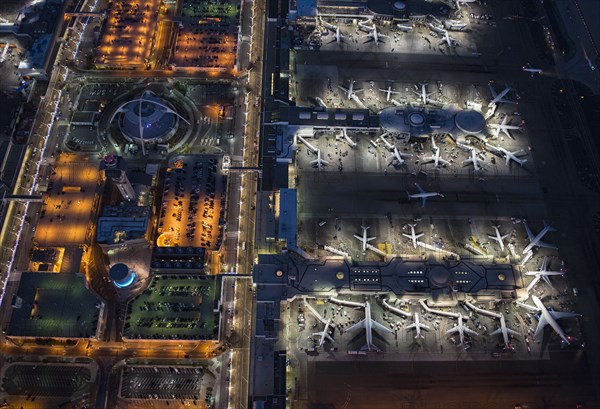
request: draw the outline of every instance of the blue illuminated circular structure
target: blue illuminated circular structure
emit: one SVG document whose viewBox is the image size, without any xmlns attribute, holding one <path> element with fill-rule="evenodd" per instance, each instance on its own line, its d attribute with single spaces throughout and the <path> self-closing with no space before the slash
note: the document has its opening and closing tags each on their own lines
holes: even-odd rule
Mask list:
<svg viewBox="0 0 600 409">
<path fill-rule="evenodd" d="M 110 268 L 109 273 L 110 278 L 114 285 L 118 288 L 125 288 L 131 285 L 135 280 L 135 274 L 126 264 L 122 263 L 117 263 Z"/>
</svg>

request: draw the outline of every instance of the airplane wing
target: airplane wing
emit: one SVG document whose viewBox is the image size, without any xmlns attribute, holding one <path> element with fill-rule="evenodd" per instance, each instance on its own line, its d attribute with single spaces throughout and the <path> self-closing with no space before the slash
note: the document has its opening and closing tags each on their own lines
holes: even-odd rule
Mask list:
<svg viewBox="0 0 600 409">
<path fill-rule="evenodd" d="M 449 161 L 444 159 L 440 157 L 440 158 L 437 160 L 443 164 L 448 165 L 451 163 Z"/>
<path fill-rule="evenodd" d="M 402 234 L 403 236 L 412 240 L 413 236 L 411 234 L 403 233 Z"/>
<path fill-rule="evenodd" d="M 419 191 L 421 193 L 425 193 L 425 190 L 417 183 L 415 183 L 415 185 Z"/>
<path fill-rule="evenodd" d="M 530 242 L 533 240 L 534 236 L 531 231 L 527 223 L 525 222 L 523 222 L 528 238 Z"/>
<path fill-rule="evenodd" d="M 363 239 L 363 237 L 356 234 L 354 234 L 354 237 L 359 240 L 362 241 Z"/>
<path fill-rule="evenodd" d="M 556 250 L 558 247 L 554 245 L 549 244 L 541 241 L 538 241 L 536 245 L 536 246 L 541 247 L 543 247 Z"/>
<path fill-rule="evenodd" d="M 521 307 L 522 307 L 532 312 L 537 313 L 541 310 L 538 307 L 527 304 L 520 302 L 517 301 L 516 303 Z"/>
<path fill-rule="evenodd" d="M 430 330 L 430 327 L 427 325 L 420 323 L 420 327 L 423 329 Z"/>
<path fill-rule="evenodd" d="M 423 234 L 425 233 L 421 233 L 419 234 L 418 234 L 414 237 L 417 239 L 425 235 Z"/>
<path fill-rule="evenodd" d="M 349 89 L 344 87 L 344 86 L 338 84 L 337 87 L 344 91 L 344 92 L 348 93 L 349 91 Z"/>
<path fill-rule="evenodd" d="M 487 235 L 489 239 L 496 240 L 494 241 L 500 242 L 500 241 L 497 236 L 488 234 L 489 235 Z"/>
<path fill-rule="evenodd" d="M 417 327 L 416 324 L 417 323 L 413 323 L 409 325 L 408 324 L 407 329 L 412 329 Z"/>
<path fill-rule="evenodd" d="M 520 336 L 523 335 L 518 332 L 509 328 L 507 328 L 507 333 L 508 333 L 514 336 Z"/>
<path fill-rule="evenodd" d="M 371 241 L 377 238 L 375 237 L 367 237 L 366 239 L 367 243 L 369 241 Z"/>
<path fill-rule="evenodd" d="M 372 319 L 371 322 L 373 330 L 374 329 L 376 329 L 384 332 L 393 333 L 389 328 L 383 325 Z"/>
<path fill-rule="evenodd" d="M 355 324 L 343 331 L 345 332 L 352 331 L 359 328 L 365 328 L 365 326 L 366 320 L 364 319 Z"/>
<path fill-rule="evenodd" d="M 537 339 L 539 335 L 543 330 L 543 329 L 548 323 L 544 316 L 542 315 L 540 315 L 540 316 L 536 330 L 534 334 L 534 339 Z"/>
<path fill-rule="evenodd" d="M 579 317 L 582 315 L 581 314 L 566 312 L 548 311 L 555 320 L 565 318 L 572 318 Z"/>
<path fill-rule="evenodd" d="M 454 327 L 446 331 L 446 334 L 450 334 L 454 333 L 459 332 L 459 328 L 458 326 L 454 326 Z"/>
<path fill-rule="evenodd" d="M 464 325 L 463 330 L 464 332 L 468 334 L 474 335 L 478 335 L 480 334 L 473 330 L 472 330 L 469 328 L 465 326 Z"/>
<path fill-rule="evenodd" d="M 502 328 L 500 327 L 488 335 L 493 336 L 501 334 L 502 330 Z"/>
<path fill-rule="evenodd" d="M 427 196 L 426 198 L 425 196 L 421 198 L 422 200 L 422 207 L 425 207 L 426 205 Z"/>
</svg>

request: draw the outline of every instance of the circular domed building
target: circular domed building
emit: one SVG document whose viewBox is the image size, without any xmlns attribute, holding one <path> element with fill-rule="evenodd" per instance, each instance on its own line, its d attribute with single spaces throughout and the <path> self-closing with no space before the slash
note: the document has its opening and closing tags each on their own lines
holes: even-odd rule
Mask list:
<svg viewBox="0 0 600 409">
<path fill-rule="evenodd" d="M 117 263 L 112 266 L 109 271 L 109 276 L 114 285 L 119 289 L 129 287 L 135 280 L 135 275 L 134 271 L 129 268 L 126 264 L 122 263 Z"/>
<path fill-rule="evenodd" d="M 175 134 L 179 125 L 179 119 L 189 124 L 175 109 L 169 102 L 149 91 L 144 91 L 139 97 L 123 103 L 118 108 L 115 113 L 121 133 L 129 142 L 140 143 L 162 143 L 166 141 Z"/>
</svg>

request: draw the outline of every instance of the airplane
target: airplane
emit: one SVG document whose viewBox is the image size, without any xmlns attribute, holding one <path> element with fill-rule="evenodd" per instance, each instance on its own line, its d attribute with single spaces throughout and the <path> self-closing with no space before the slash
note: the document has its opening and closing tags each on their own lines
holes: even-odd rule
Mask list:
<svg viewBox="0 0 600 409">
<path fill-rule="evenodd" d="M 419 93 L 418 88 L 415 84 L 415 90 L 413 90 L 413 94 L 414 93 L 421 99 L 421 103 L 424 105 L 431 101 L 428 97 L 433 93 L 427 93 L 427 89 L 426 87 L 427 83 L 420 83 L 421 89 Z"/>
<path fill-rule="evenodd" d="M 448 30 L 460 31 L 466 27 L 466 24 L 459 20 L 453 20 L 449 19 L 444 21 L 444 27 Z"/>
<path fill-rule="evenodd" d="M 371 226 L 364 227 L 366 226 L 361 226 L 362 232 L 362 236 L 357 235 L 359 234 L 354 234 L 354 237 L 360 241 L 361 241 L 363 254 L 365 252 L 366 252 L 368 245 L 369 242 L 376 239 L 376 237 L 367 237 L 367 231 L 370 227 Z"/>
<path fill-rule="evenodd" d="M 421 338 L 425 338 L 424 337 L 421 333 L 421 329 L 430 330 L 430 327 L 424 324 L 420 323 L 418 313 L 414 313 L 414 323 L 408 326 L 407 325 L 407 329 L 413 329 L 413 327 L 416 331 L 415 339 Z"/>
<path fill-rule="evenodd" d="M 596 66 L 595 66 L 590 58 L 587 53 L 585 48 L 582 43 L 582 46 L 583 54 L 588 66 L 592 71 L 596 70 Z"/>
<path fill-rule="evenodd" d="M 326 21 L 319 17 L 319 19 L 321 23 L 326 28 L 334 32 L 337 30 L 338 30 L 338 26 L 337 26 Z"/>
<path fill-rule="evenodd" d="M 354 89 L 354 80 L 350 80 L 349 83 L 349 87 L 347 88 L 341 85 L 337 86 L 346 93 L 347 97 L 348 100 L 353 99 L 351 98 L 356 97 L 356 93 L 363 91 L 363 89 Z"/>
<path fill-rule="evenodd" d="M 425 207 L 427 198 L 437 196 L 444 197 L 444 195 L 440 193 L 436 192 L 426 192 L 421 186 L 416 183 L 415 184 L 415 185 L 419 191 L 419 193 L 411 194 L 407 192 L 409 200 L 413 198 L 420 198 L 422 201 L 422 207 Z"/>
<path fill-rule="evenodd" d="M 465 5 L 469 7 L 471 7 L 469 3 L 472 3 L 478 0 L 453 0 L 455 5 L 456 5 L 457 10 L 458 8 L 459 10 L 461 5 Z"/>
<path fill-rule="evenodd" d="M 334 39 L 329 42 L 328 44 L 330 44 L 334 42 L 338 43 L 338 44 L 343 42 L 346 38 L 346 36 L 342 34 L 339 28 L 340 27 L 336 27 L 334 35 Z"/>
<path fill-rule="evenodd" d="M 550 276 L 564 276 L 565 273 L 561 271 L 548 271 L 547 269 L 548 261 L 548 257 L 545 256 L 542 261 L 539 271 L 528 271 L 523 274 L 529 276 L 534 276 L 534 278 L 527 287 L 528 294 L 532 290 L 537 283 L 542 279 L 547 283 L 550 288 L 554 288 L 550 280 Z"/>
<path fill-rule="evenodd" d="M 531 242 L 523 249 L 523 254 L 527 253 L 535 247 L 543 247 L 556 250 L 559 248 L 553 245 L 548 244 L 541 241 L 541 240 L 547 233 L 553 231 L 557 231 L 552 226 L 548 225 L 544 222 L 544 228 L 534 237 L 526 221 L 522 220 L 524 225 L 527 233 L 528 239 Z"/>
<path fill-rule="evenodd" d="M 357 146 L 357 142 L 354 142 L 348 135 L 346 129 L 343 129 L 343 136 L 346 141 L 350 147 L 354 148 Z"/>
<path fill-rule="evenodd" d="M 561 339 L 569 345 L 570 343 L 569 339 L 570 337 L 566 335 L 562 329 L 556 321 L 556 320 L 564 318 L 572 318 L 581 316 L 581 314 L 567 312 L 551 311 L 546 308 L 542 302 L 536 295 L 532 295 L 531 297 L 535 305 L 533 306 L 519 302 L 517 304 L 529 310 L 540 314 L 537 327 L 533 337 L 537 339 L 545 326 L 550 325 L 555 332 L 559 335 Z"/>
<path fill-rule="evenodd" d="M 521 334 L 507 327 L 504 315 L 500 313 L 500 327 L 496 330 L 490 333 L 491 336 L 502 334 L 504 342 L 505 349 L 514 349 L 509 339 L 509 334 L 513 336 L 520 336 Z"/>
<path fill-rule="evenodd" d="M 444 30 L 443 37 L 441 43 L 441 44 L 445 43 L 450 47 L 455 47 L 459 45 L 457 40 L 449 35 L 449 31 L 448 30 Z"/>
<path fill-rule="evenodd" d="M 522 67 L 522 70 L 525 72 L 529 72 L 531 75 L 532 78 L 535 74 L 541 74 L 542 72 L 542 70 L 540 69 L 534 68 L 528 63 L 527 65 Z"/>
<path fill-rule="evenodd" d="M 395 91 L 393 90 L 391 85 L 389 85 L 387 89 L 377 89 L 380 91 L 385 93 L 386 95 L 386 101 L 390 101 L 391 94 L 399 94 L 402 92 Z"/>
<path fill-rule="evenodd" d="M 471 157 L 468 159 L 462 162 L 463 166 L 470 164 L 474 164 L 473 165 L 474 172 L 479 172 L 483 171 L 484 168 L 478 163 L 483 162 L 477 155 L 477 151 L 473 148 L 471 148 Z"/>
<path fill-rule="evenodd" d="M 411 239 L 414 248 L 417 248 L 417 240 L 425 234 L 423 233 L 416 234 L 415 231 L 416 224 L 409 224 L 410 228 L 411 228 L 411 232 L 410 234 L 404 233 L 402 233 L 403 236 L 408 238 Z"/>
<path fill-rule="evenodd" d="M 335 342 L 328 332 L 329 328 L 331 324 L 331 318 L 327 320 L 316 311 L 314 307 L 309 304 L 306 298 L 304 297 L 303 302 L 308 311 L 317 318 L 317 320 L 326 325 L 322 332 L 317 332 L 312 334 L 312 336 L 319 336 L 320 338 L 318 347 L 321 348 L 326 338 L 332 342 Z"/>
<path fill-rule="evenodd" d="M 311 164 L 312 165 L 320 170 L 325 166 L 329 165 L 328 161 L 325 160 L 321 158 L 321 152 L 319 148 L 317 151 L 317 159 L 314 160 L 310 162 Z"/>
<path fill-rule="evenodd" d="M 327 320 L 326 319 L 324 330 L 321 332 L 316 332 L 311 335 L 314 337 L 318 336 L 319 337 L 318 348 L 322 348 L 324 343 L 326 339 L 333 343 L 335 342 L 334 340 L 329 333 L 329 329 L 331 322 L 331 318 Z"/>
<path fill-rule="evenodd" d="M 370 32 L 362 37 L 369 37 L 371 38 L 365 42 L 374 42 L 378 46 L 380 39 L 382 43 L 383 42 L 383 38 L 389 38 L 389 36 L 381 33 L 382 32 L 379 32 L 375 24 L 374 23 L 372 27 L 367 26 L 363 27 Z"/>
<path fill-rule="evenodd" d="M 367 300 L 364 305 L 365 311 L 365 318 L 347 329 L 343 332 L 352 331 L 357 328 L 364 328 L 366 331 L 366 343 L 361 349 L 362 351 L 366 350 L 371 351 L 373 350 L 378 351 L 381 349 L 372 343 L 372 330 L 375 329 L 386 332 L 391 334 L 393 333 L 390 329 L 383 325 L 372 319 L 371 314 L 370 304 Z"/>
<path fill-rule="evenodd" d="M 464 334 L 476 335 L 480 335 L 478 333 L 474 331 L 469 328 L 464 324 L 463 323 L 463 319 L 462 314 L 459 313 L 457 325 L 452 328 L 445 333 L 448 334 L 455 333 L 457 332 L 459 334 L 460 342 L 457 346 L 462 346 L 464 343 Z"/>
<path fill-rule="evenodd" d="M 387 132 L 385 133 L 380 135 L 379 137 L 384 143 L 389 150 L 393 150 L 395 148 L 395 144 L 390 143 L 384 136 L 388 134 Z"/>
<path fill-rule="evenodd" d="M 450 162 L 442 158 L 441 158 L 440 154 L 441 150 L 438 146 L 436 146 L 434 137 L 432 135 L 432 144 L 434 152 L 435 152 L 433 156 L 425 157 L 422 159 L 422 163 L 424 163 L 433 162 L 435 167 L 439 167 L 440 162 L 444 165 L 448 165 L 451 163 Z"/>
<path fill-rule="evenodd" d="M 502 132 L 512 139 L 514 139 L 514 137 L 510 134 L 509 130 L 518 130 L 518 131 L 522 130 L 522 126 L 520 125 L 513 125 L 507 124 L 507 123 L 509 119 L 508 115 L 506 115 L 500 124 L 489 124 L 490 127 L 494 128 L 494 138 L 497 138 L 499 136 L 500 132 Z"/>
<path fill-rule="evenodd" d="M 399 151 L 395 145 L 394 144 L 393 149 L 392 156 L 391 156 L 386 159 L 392 159 L 392 160 L 388 166 L 392 164 L 395 160 L 396 162 L 396 166 L 400 166 L 404 164 L 405 162 L 404 157 L 409 157 L 413 155 L 409 154 L 406 154 Z"/>
<path fill-rule="evenodd" d="M 495 104 L 500 103 L 509 103 L 513 104 L 517 103 L 515 101 L 511 101 L 504 98 L 512 89 L 512 88 L 507 85 L 506 86 L 504 90 L 499 93 L 496 93 L 496 92 L 490 84 L 488 84 L 490 91 L 492 95 L 492 99 L 488 105 L 490 107 Z"/>
<path fill-rule="evenodd" d="M 413 26 L 398 24 L 397 23 L 396 28 L 399 30 L 403 32 L 412 32 L 413 30 Z"/>
<path fill-rule="evenodd" d="M 495 230 L 495 234 L 492 235 L 488 234 L 488 238 L 489 238 L 496 241 L 499 245 L 501 249 L 503 252 L 505 248 L 504 243 L 504 239 L 510 235 L 508 234 L 502 235 L 499 230 L 499 226 L 493 226 L 494 230 Z"/>
<path fill-rule="evenodd" d="M 316 97 L 315 100 L 318 104 L 320 106 L 327 109 L 328 107 L 323 100 L 324 99 L 322 99 L 318 97 Z"/>
<path fill-rule="evenodd" d="M 525 150 L 513 151 L 509 151 L 502 147 L 496 146 L 486 143 L 487 148 L 488 147 L 498 154 L 502 155 L 505 160 L 508 166 L 511 159 L 512 160 L 522 166 L 527 162 L 527 159 L 521 159 L 517 156 L 520 155 L 526 154 Z"/>
</svg>

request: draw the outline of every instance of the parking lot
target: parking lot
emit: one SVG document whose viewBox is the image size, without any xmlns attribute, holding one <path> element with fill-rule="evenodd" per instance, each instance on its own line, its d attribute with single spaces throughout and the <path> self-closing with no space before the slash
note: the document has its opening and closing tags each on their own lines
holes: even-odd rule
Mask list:
<svg viewBox="0 0 600 409">
<path fill-rule="evenodd" d="M 89 367 L 70 365 L 61 365 L 25 363 L 6 365 L 2 372 L 2 389 L 11 395 L 27 395 L 61 397 L 70 397 L 90 390 L 94 377 Z"/>
<path fill-rule="evenodd" d="M 222 223 L 224 214 L 226 178 L 221 172 L 219 157 L 215 156 L 182 156 L 174 159 L 171 167 L 167 169 L 165 176 L 163 194 L 157 232 L 158 236 L 156 242 L 159 247 L 201 247 L 211 250 L 218 249 L 222 242 Z"/>
<path fill-rule="evenodd" d="M 175 48 L 172 59 L 172 63 L 174 67 L 225 69 L 233 69 L 237 47 L 237 41 L 239 10 L 239 4 L 235 2 L 213 3 L 200 0 L 186 0 L 183 5 L 182 16 L 183 21 L 178 32 Z"/>
<path fill-rule="evenodd" d="M 109 12 L 108 21 L 102 34 L 100 43 L 96 50 L 96 65 L 100 67 L 121 68 L 143 68 L 148 64 L 153 44 L 153 39 L 157 25 L 160 1 L 154 0 L 147 2 L 129 2 L 118 0 L 113 3 Z"/>
<path fill-rule="evenodd" d="M 121 386 L 119 392 L 119 397 L 131 400 L 155 400 L 170 401 L 177 404 L 181 403 L 185 406 L 211 407 L 214 402 L 213 391 L 216 380 L 215 376 L 208 367 L 203 365 L 194 367 L 176 366 L 126 366 L 121 371 Z"/>
<path fill-rule="evenodd" d="M 219 313 L 215 311 L 215 299 L 218 293 L 217 281 L 201 275 L 194 276 L 156 275 L 148 288 L 128 303 L 127 310 L 127 315 L 124 326 L 124 337 L 130 339 L 166 339 L 189 340 L 209 340 L 216 339 L 218 333 Z"/>
</svg>

